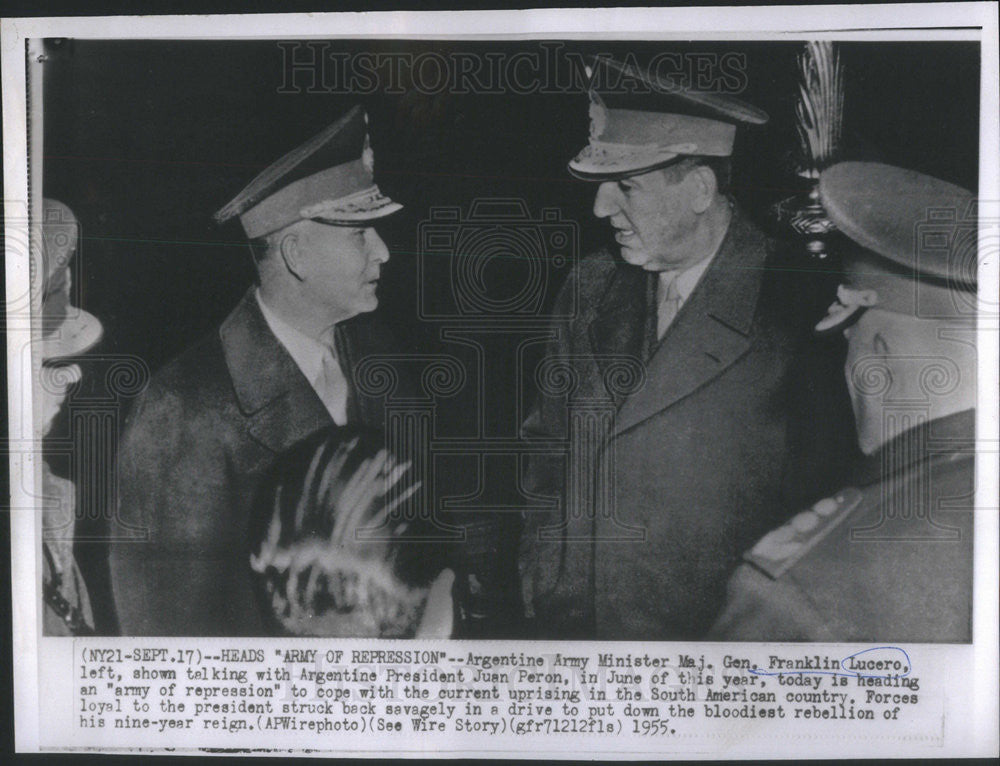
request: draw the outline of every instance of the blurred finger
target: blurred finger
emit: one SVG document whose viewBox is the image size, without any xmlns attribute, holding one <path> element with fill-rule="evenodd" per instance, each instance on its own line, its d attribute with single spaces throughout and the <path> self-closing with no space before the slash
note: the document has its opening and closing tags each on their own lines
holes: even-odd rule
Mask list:
<svg viewBox="0 0 1000 766">
<path fill-rule="evenodd" d="M 321 506 L 324 510 L 327 523 L 330 523 L 335 513 L 335 498 L 334 493 L 337 481 L 340 477 L 343 468 L 357 439 L 357 437 L 350 442 L 340 444 L 325 469 L 322 483 L 318 493 Z"/>
<path fill-rule="evenodd" d="M 296 507 L 294 522 L 294 528 L 298 530 L 303 528 L 303 520 L 313 500 L 311 492 L 315 479 L 317 469 L 322 457 L 324 451 L 322 448 L 315 451 L 310 463 L 302 486 L 307 487 L 310 491 L 302 492 Z"/>
<path fill-rule="evenodd" d="M 336 529 L 333 537 L 338 539 L 342 538 L 344 526 L 348 521 L 362 491 L 362 479 L 371 462 L 371 458 L 365 458 L 348 481 L 336 501 L 337 510 Z"/>
<path fill-rule="evenodd" d="M 397 507 L 416 492 L 420 488 L 420 483 L 418 482 L 392 501 L 383 505 L 378 511 L 374 513 L 369 521 L 364 527 L 359 527 L 360 531 L 366 532 L 369 536 L 381 529 L 387 529 L 389 525 L 389 514 Z M 375 537 L 371 542 L 387 542 L 389 535 L 382 538 Z M 403 529 L 398 528 L 393 532 L 393 536 L 399 534 Z"/>
<path fill-rule="evenodd" d="M 387 472 L 385 484 L 386 488 L 386 494 L 388 494 L 389 489 L 397 484 L 404 474 L 409 470 L 411 463 L 408 461 L 398 465 Z"/>
<path fill-rule="evenodd" d="M 443 639 L 450 638 L 453 630 L 453 606 L 452 589 L 455 575 L 451 569 L 444 569 L 431 586 L 422 618 L 415 635 L 416 638 L 431 639 Z"/>
</svg>

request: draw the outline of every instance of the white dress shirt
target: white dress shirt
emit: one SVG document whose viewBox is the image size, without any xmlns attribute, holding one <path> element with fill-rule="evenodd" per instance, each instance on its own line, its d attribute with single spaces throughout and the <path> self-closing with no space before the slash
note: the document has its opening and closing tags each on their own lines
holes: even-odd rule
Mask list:
<svg viewBox="0 0 1000 766">
<path fill-rule="evenodd" d="M 346 378 L 336 358 L 332 342 L 332 327 L 327 332 L 331 340 L 330 346 L 303 333 L 283 320 L 267 307 L 257 289 L 255 296 L 264 318 L 272 332 L 291 357 L 311 385 L 337 425 L 345 425 L 347 421 L 346 413 L 348 390 Z"/>
<path fill-rule="evenodd" d="M 706 270 L 714 259 L 714 252 L 713 255 L 681 271 L 676 270 L 660 272 L 657 288 L 657 303 L 658 307 L 666 298 L 672 282 L 679 300 L 677 312 L 686 301 L 697 285 Z M 658 337 L 662 338 L 668 328 L 669 324 L 665 326 L 658 326 Z M 672 313 L 676 316 L 676 312 Z"/>
</svg>

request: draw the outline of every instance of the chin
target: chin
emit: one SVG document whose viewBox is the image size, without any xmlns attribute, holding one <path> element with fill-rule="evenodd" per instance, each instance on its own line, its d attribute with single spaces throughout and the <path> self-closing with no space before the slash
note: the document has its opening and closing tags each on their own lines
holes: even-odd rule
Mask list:
<svg viewBox="0 0 1000 766">
<path fill-rule="evenodd" d="M 885 428 L 881 416 L 881 407 L 874 412 L 870 412 L 868 407 L 861 401 L 859 395 L 853 394 L 852 399 L 859 448 L 864 455 L 870 455 L 877 451 L 886 440 L 889 435 L 885 433 Z"/>
<path fill-rule="evenodd" d="M 643 268 L 647 268 L 649 261 L 648 257 L 642 252 L 622 247 L 620 250 L 621 258 L 627 263 L 631 265 Z"/>
</svg>

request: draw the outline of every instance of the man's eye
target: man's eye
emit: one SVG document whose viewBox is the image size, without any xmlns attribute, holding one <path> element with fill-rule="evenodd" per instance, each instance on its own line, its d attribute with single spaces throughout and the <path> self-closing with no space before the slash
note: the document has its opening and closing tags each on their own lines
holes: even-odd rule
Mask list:
<svg viewBox="0 0 1000 766">
<path fill-rule="evenodd" d="M 624 179 L 618 182 L 618 185 L 621 192 L 626 195 L 630 195 L 634 192 L 637 192 L 641 186 L 630 179 Z"/>
</svg>

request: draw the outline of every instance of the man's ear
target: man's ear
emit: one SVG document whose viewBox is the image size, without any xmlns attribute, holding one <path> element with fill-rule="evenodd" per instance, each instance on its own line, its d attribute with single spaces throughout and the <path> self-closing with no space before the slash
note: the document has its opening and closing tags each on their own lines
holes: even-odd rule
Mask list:
<svg viewBox="0 0 1000 766">
<path fill-rule="evenodd" d="M 294 277 L 300 281 L 304 279 L 302 272 L 301 264 L 300 251 L 297 233 L 289 232 L 281 236 L 278 245 L 278 250 L 286 268 Z"/>
<path fill-rule="evenodd" d="M 710 206 L 715 198 L 718 186 L 714 171 L 709 167 L 702 165 L 698 165 L 691 170 L 687 178 L 687 183 L 690 184 L 692 210 L 698 214 L 704 213 Z"/>
</svg>

